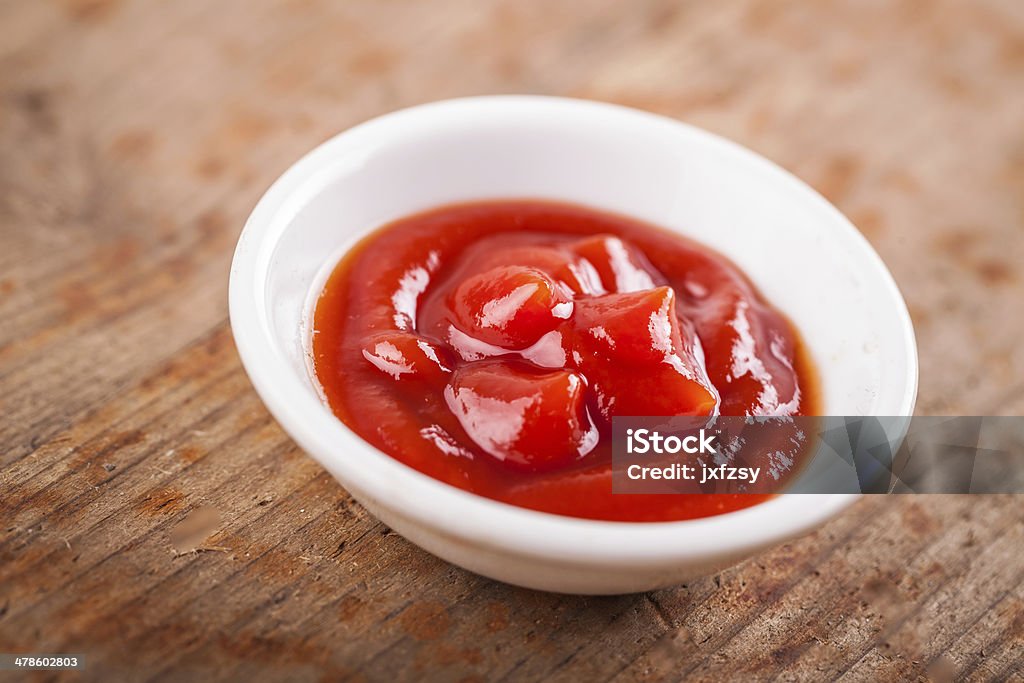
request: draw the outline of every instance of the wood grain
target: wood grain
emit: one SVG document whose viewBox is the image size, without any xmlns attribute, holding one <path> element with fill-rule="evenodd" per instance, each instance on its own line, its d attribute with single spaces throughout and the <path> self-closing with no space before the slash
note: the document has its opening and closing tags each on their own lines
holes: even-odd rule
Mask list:
<svg viewBox="0 0 1024 683">
<path fill-rule="evenodd" d="M 0 623 L 0 652 L 84 652 L 87 670 L 39 680 L 632 680 L 1024 680 L 1024 516 L 1019 496 L 869 499 L 816 533 L 686 586 L 644 595 L 591 599 L 543 594 L 490 582 L 428 556 L 375 521 L 283 434 L 261 406 L 239 365 L 226 321 L 226 281 L 233 240 L 261 192 L 293 160 L 332 133 L 387 110 L 444 97 L 499 92 L 551 93 L 616 101 L 688 120 L 761 151 L 813 184 L 853 219 L 890 265 L 912 309 L 921 351 L 920 413 L 1019 414 L 1024 407 L 1024 280 L 1024 5 L 1014 1 L 677 2 L 326 2 L 41 0 L 0 3 Z"/>
</svg>

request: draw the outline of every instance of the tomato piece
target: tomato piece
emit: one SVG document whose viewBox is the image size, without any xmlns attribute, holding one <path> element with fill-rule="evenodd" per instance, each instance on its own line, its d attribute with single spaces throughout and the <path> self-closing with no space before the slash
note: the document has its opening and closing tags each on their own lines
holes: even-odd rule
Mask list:
<svg viewBox="0 0 1024 683">
<path fill-rule="evenodd" d="M 576 242 L 572 246 L 573 251 L 583 257 L 596 271 L 601 279 L 604 289 L 609 292 L 633 292 L 651 289 L 664 283 L 664 279 L 635 247 L 612 235 L 597 235 L 597 236 Z"/>
<path fill-rule="evenodd" d="M 361 350 L 363 357 L 384 374 L 399 382 L 416 381 L 437 387 L 445 384 L 453 366 L 449 351 L 442 346 L 413 333 L 393 330 L 376 334 L 366 339 Z"/>
<path fill-rule="evenodd" d="M 565 245 L 549 246 L 514 246 L 496 250 L 480 257 L 480 267 L 486 269 L 503 266 L 528 266 L 539 270 L 578 295 L 599 295 L 607 292 L 602 283 L 600 274 L 588 260 Z"/>
<path fill-rule="evenodd" d="M 634 416 L 711 415 L 718 408 L 719 396 L 707 377 L 699 344 L 694 334 L 682 334 L 676 311 L 674 290 L 668 286 L 638 292 L 613 294 L 577 301 L 575 316 L 574 361 L 588 381 L 595 398 L 599 414 L 609 421 L 614 415 Z"/>
<path fill-rule="evenodd" d="M 567 466 L 590 452 L 598 442 L 598 434 L 588 414 L 585 396 L 585 379 L 572 370 L 538 371 L 526 363 L 513 361 L 485 361 L 461 367 L 454 374 L 445 392 L 446 403 L 472 441 L 483 451 L 512 468 L 527 471 L 546 471 Z"/>
<path fill-rule="evenodd" d="M 709 348 L 729 351 L 710 354 L 706 364 L 708 375 L 717 386 L 729 386 L 729 396 L 723 396 L 721 412 L 728 415 L 782 416 L 798 414 L 803 400 L 794 365 L 797 342 L 791 330 L 784 326 L 767 324 L 773 314 L 741 290 L 722 287 L 696 304 L 691 304 L 700 335 Z"/>
<path fill-rule="evenodd" d="M 457 326 L 469 335 L 485 343 L 509 349 L 524 349 L 554 329 L 572 314 L 573 303 L 568 292 L 545 273 L 535 268 L 523 266 L 501 266 L 467 278 L 455 288 L 450 305 Z"/>
</svg>

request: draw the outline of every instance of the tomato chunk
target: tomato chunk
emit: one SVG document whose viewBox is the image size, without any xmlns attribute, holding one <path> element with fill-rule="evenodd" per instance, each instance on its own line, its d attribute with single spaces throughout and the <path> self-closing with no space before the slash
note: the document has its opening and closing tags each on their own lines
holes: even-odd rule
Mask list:
<svg viewBox="0 0 1024 683">
<path fill-rule="evenodd" d="M 599 235 L 594 237 L 576 242 L 573 246 L 574 252 L 582 256 L 596 270 L 606 291 L 624 293 L 650 289 L 665 281 L 635 247 L 612 235 Z"/>
<path fill-rule="evenodd" d="M 590 452 L 597 443 L 598 435 L 587 411 L 585 396 L 585 380 L 572 370 L 538 371 L 526 363 L 513 361 L 487 361 L 458 368 L 445 391 L 447 405 L 472 441 L 488 454 L 512 468 L 528 471 L 544 471 L 565 467 Z"/>
<path fill-rule="evenodd" d="M 592 264 L 582 255 L 566 244 L 545 246 L 511 246 L 480 255 L 479 265 L 483 270 L 503 266 L 528 266 L 541 271 L 577 295 L 599 295 L 607 292 L 601 281 L 601 276 Z"/>
<path fill-rule="evenodd" d="M 485 343 L 510 349 L 523 349 L 534 343 L 571 315 L 574 306 L 568 292 L 548 275 L 539 269 L 523 266 L 501 266 L 467 278 L 454 291 L 451 306 L 456 325 L 466 333 Z"/>
<path fill-rule="evenodd" d="M 609 422 L 614 415 L 629 416 L 713 415 L 719 403 L 718 393 L 707 378 L 698 341 L 691 333 L 683 337 L 676 311 L 674 290 L 668 286 L 643 291 L 608 295 L 578 300 L 574 320 L 575 331 L 574 350 L 575 362 L 590 384 L 600 415 Z"/>
<path fill-rule="evenodd" d="M 444 384 L 453 367 L 449 350 L 414 333 L 393 330 L 371 336 L 364 343 L 361 351 L 364 358 L 380 371 L 397 381 L 418 381 L 433 386 L 440 386 Z"/>
</svg>

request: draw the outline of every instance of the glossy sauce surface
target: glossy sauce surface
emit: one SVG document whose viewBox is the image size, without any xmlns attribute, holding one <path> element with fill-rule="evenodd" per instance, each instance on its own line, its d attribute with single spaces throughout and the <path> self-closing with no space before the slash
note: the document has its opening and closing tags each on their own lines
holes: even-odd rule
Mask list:
<svg viewBox="0 0 1024 683">
<path fill-rule="evenodd" d="M 619 521 L 667 521 L 709 516 L 758 504 L 769 496 L 754 494 L 684 495 L 614 495 L 611 488 L 611 417 L 618 415 L 815 415 L 813 376 L 795 330 L 726 258 L 685 238 L 630 219 L 577 206 L 534 201 L 502 201 L 451 206 L 399 220 L 371 234 L 345 256 L 329 278 L 314 314 L 313 359 L 317 378 L 334 413 L 365 440 L 409 466 L 459 488 L 516 505 L 557 514 Z"/>
</svg>

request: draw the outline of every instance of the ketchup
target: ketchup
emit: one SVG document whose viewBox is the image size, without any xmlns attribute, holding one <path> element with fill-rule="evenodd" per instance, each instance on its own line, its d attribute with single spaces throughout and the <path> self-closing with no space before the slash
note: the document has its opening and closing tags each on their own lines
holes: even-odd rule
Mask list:
<svg viewBox="0 0 1024 683">
<path fill-rule="evenodd" d="M 789 416 L 815 414 L 813 374 L 795 329 L 725 257 L 682 237 L 628 218 L 577 206 L 539 201 L 496 201 L 449 206 L 395 221 L 366 237 L 338 263 L 317 303 L 314 316 L 313 359 L 316 376 L 334 414 L 369 443 L 407 465 L 451 485 L 513 505 L 574 517 L 626 521 L 667 521 L 704 517 L 752 506 L 771 496 L 756 494 L 672 495 L 612 495 L 610 422 L 613 416 L 712 415 Z"/>
</svg>

